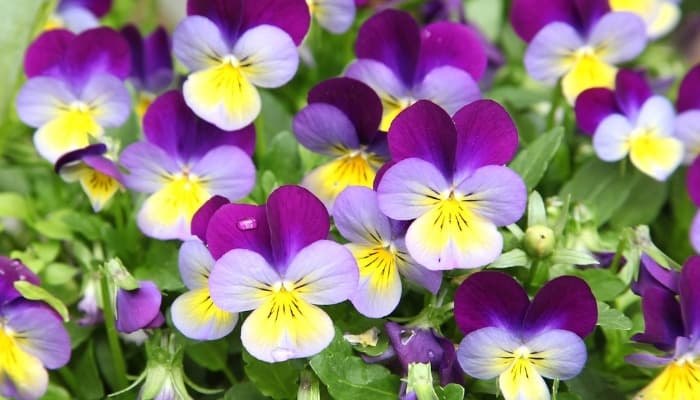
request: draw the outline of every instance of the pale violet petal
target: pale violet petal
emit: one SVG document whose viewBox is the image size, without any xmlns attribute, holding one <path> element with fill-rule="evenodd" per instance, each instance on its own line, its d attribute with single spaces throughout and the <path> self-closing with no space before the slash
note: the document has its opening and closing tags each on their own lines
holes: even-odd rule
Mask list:
<svg viewBox="0 0 700 400">
<path fill-rule="evenodd" d="M 189 240 L 184 242 L 180 247 L 178 255 L 178 264 L 181 278 L 184 284 L 191 290 L 204 287 L 208 287 L 208 278 L 214 265 L 215 261 L 208 249 L 200 240 Z"/>
<path fill-rule="evenodd" d="M 523 343 L 517 336 L 510 332 L 501 328 L 495 327 L 485 327 L 472 332 L 463 338 L 457 350 L 457 356 L 459 364 L 466 373 L 471 376 L 478 379 L 491 379 L 498 376 L 507 370 L 512 362 L 512 355 Z"/>
<path fill-rule="evenodd" d="M 673 106 L 667 98 L 660 96 L 654 96 L 645 101 L 640 110 L 637 118 L 636 127 L 639 129 L 652 130 L 656 135 L 663 136 L 672 136 L 675 129 L 675 118 L 676 114 Z"/>
<path fill-rule="evenodd" d="M 204 69 L 214 66 L 220 63 L 225 56 L 229 55 L 230 51 L 219 29 L 215 23 L 204 17 L 195 15 L 186 17 L 176 28 L 173 34 L 173 54 L 187 67 L 193 71 Z"/>
<path fill-rule="evenodd" d="M 451 115 L 455 113 L 464 106 L 481 97 L 480 89 L 470 74 L 460 69 L 449 66 L 442 66 L 431 70 L 413 90 L 414 97 L 418 99 L 427 99 L 439 105 L 443 108 Z"/>
<path fill-rule="evenodd" d="M 582 339 L 574 333 L 567 330 L 554 329 L 545 331 L 538 335 L 527 340 L 525 346 L 531 354 L 537 353 L 537 360 L 532 360 L 538 373 L 546 378 L 566 380 L 570 379 L 578 375 L 585 365 L 587 358 L 587 352 L 586 347 Z"/>
<path fill-rule="evenodd" d="M 526 51 L 524 62 L 529 75 L 538 80 L 550 83 L 553 83 L 567 72 L 573 66 L 574 60 L 573 56 L 577 50 L 584 46 L 584 42 L 576 30 L 568 24 L 561 22 L 554 22 L 547 25 L 541 30 L 537 34 L 530 43 Z"/>
<path fill-rule="evenodd" d="M 245 32 L 237 41 L 232 53 L 240 63 L 240 69 L 250 82 L 257 86 L 267 88 L 273 88 L 281 86 L 291 80 L 298 68 L 299 58 L 296 46 L 290 36 L 283 30 L 271 25 L 260 25 Z"/>
<path fill-rule="evenodd" d="M 700 153 L 700 110 L 693 110 L 695 109 L 683 112 L 677 116 L 676 121 L 675 136 L 684 143 L 685 151 L 685 156 L 683 162 L 687 165 L 691 164 Z"/>
<path fill-rule="evenodd" d="M 353 24 L 356 12 L 355 0 L 311 0 L 313 16 L 324 29 L 332 33 L 339 34 L 347 31 Z"/>
<path fill-rule="evenodd" d="M 628 139 L 632 132 L 633 127 L 625 117 L 619 114 L 614 114 L 607 117 L 599 124 L 593 137 L 593 146 L 597 155 L 601 160 L 611 162 L 623 159 L 627 154 L 629 150 Z"/>
<path fill-rule="evenodd" d="M 33 127 L 40 127 L 55 118 L 59 114 L 61 109 L 78 100 L 77 97 L 72 93 L 67 85 L 61 80 L 49 77 L 40 76 L 28 80 L 22 87 L 17 95 L 16 104 L 17 113 L 23 122 Z"/>
<path fill-rule="evenodd" d="M 646 30 L 643 20 L 634 14 L 625 12 L 612 12 L 604 15 L 593 27 L 588 37 L 587 44 L 594 49 L 596 55 L 606 62 L 612 64 L 616 64 L 632 60 L 644 50 L 647 41 Z"/>
<path fill-rule="evenodd" d="M 376 193 L 369 188 L 356 186 L 352 186 L 345 189 L 335 200 L 332 213 L 336 226 L 343 237 L 354 243 L 380 244 L 391 240 L 391 225 L 388 218 L 380 211 Z"/>
</svg>

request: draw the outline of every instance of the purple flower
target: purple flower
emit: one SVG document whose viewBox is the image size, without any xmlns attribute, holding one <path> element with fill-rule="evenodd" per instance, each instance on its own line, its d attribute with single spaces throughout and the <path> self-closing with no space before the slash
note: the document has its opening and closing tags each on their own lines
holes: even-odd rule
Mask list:
<svg viewBox="0 0 700 400">
<path fill-rule="evenodd" d="M 696 207 L 700 208 L 700 157 L 697 157 L 688 170 L 686 181 L 687 189 L 691 199 Z M 700 252 L 700 210 L 695 215 L 690 228 L 690 240 L 693 247 L 697 252 Z"/>
<path fill-rule="evenodd" d="M 500 391 L 506 400 L 525 399 L 546 400 L 550 398 L 548 387 L 543 378 L 566 380 L 575 377 L 583 368 L 587 358 L 586 347 L 582 339 L 594 330 L 597 319 L 597 308 L 595 299 L 588 285 L 580 278 L 568 276 L 556 278 L 542 287 L 532 301 L 519 283 L 510 276 L 499 272 L 486 271 L 472 274 L 460 285 L 455 295 L 455 318 L 458 326 L 466 335 L 458 347 L 457 356 L 460 364 L 466 373 L 478 379 L 491 379 L 499 376 Z"/>
<path fill-rule="evenodd" d="M 152 281 L 139 281 L 139 288 L 134 290 L 129 291 L 119 288 L 116 293 L 116 310 L 115 308 L 116 327 L 120 332 L 127 333 L 131 333 L 141 329 L 156 328 L 163 324 L 164 318 L 160 311 L 160 307 L 162 299 L 161 293 L 157 286 Z"/>
<path fill-rule="evenodd" d="M 104 144 L 94 144 L 87 147 L 69 152 L 60 157 L 55 164 L 55 169 L 66 182 L 80 182 L 81 186 L 88 197 L 95 212 L 100 211 L 103 207 L 123 185 L 123 176 L 114 162 L 102 155 L 108 150 Z"/>
<path fill-rule="evenodd" d="M 624 12 L 610 12 L 608 0 L 514 0 L 511 11 L 511 21 L 516 32 L 522 39 L 529 43 L 525 56 L 525 65 L 529 75 L 535 79 L 553 84 L 561 78 L 562 91 L 571 104 L 581 92 L 592 87 L 614 88 L 616 70 L 615 65 L 631 60 L 642 52 L 646 45 L 646 29 L 643 21 L 635 14 Z"/>
<path fill-rule="evenodd" d="M 131 173 L 125 177 L 126 186 L 138 192 L 151 193 L 138 214 L 138 225 L 145 234 L 158 239 L 187 239 L 190 235 L 190 222 L 195 211 L 213 195 L 220 195 L 232 199 L 239 199 L 247 195 L 254 186 L 255 178 L 255 169 L 250 157 L 254 149 L 255 130 L 252 125 L 238 131 L 226 132 L 198 118 L 187 106 L 181 92 L 171 91 L 160 96 L 147 111 L 144 120 L 145 140 L 129 145 L 122 154 L 120 161 Z"/>
<path fill-rule="evenodd" d="M 203 340 L 216 340 L 229 334 L 234 328 L 238 320 L 238 314 L 226 312 L 214 304 L 211 298 L 208 284 L 210 275 L 215 263 L 211 254 L 204 244 L 198 240 L 191 240 L 183 243 L 179 252 L 179 268 L 181 277 L 189 291 L 179 296 L 172 304 L 171 312 L 173 323 L 182 334 L 192 339 Z"/>
<path fill-rule="evenodd" d="M 103 316 L 101 300 L 101 291 L 99 278 L 94 278 L 86 277 L 83 290 L 83 297 L 77 305 L 77 308 L 83 313 L 83 317 L 77 322 L 81 325 L 94 325 L 103 322 Z"/>
<path fill-rule="evenodd" d="M 515 223 L 524 213 L 527 194 L 525 184 L 517 174 L 503 165 L 512 159 L 518 145 L 517 129 L 506 111 L 498 104 L 489 100 L 478 100 L 459 110 L 452 119 L 443 109 L 427 101 L 421 101 L 409 107 L 396 118 L 388 134 L 388 140 L 393 162 L 381 178 L 377 187 L 379 208 L 388 218 L 411 222 L 405 237 L 407 249 L 415 261 L 431 270 L 441 270 L 459 268 L 476 268 L 490 263 L 501 254 L 503 238 L 496 227 Z"/>
<path fill-rule="evenodd" d="M 322 82 L 314 87 L 308 94 L 308 105 L 295 116 L 293 123 L 293 130 L 300 143 L 311 151 L 334 158 L 310 172 L 304 179 L 302 184 L 320 198 L 329 209 L 340 192 L 349 186 L 359 186 L 372 187 L 376 172 L 388 158 L 386 135 L 378 130 L 382 112 L 380 100 L 370 87 L 359 81 L 347 78 L 336 78 Z"/>
<path fill-rule="evenodd" d="M 700 152 L 700 96 L 697 95 L 700 93 L 700 65 L 695 65 L 686 75 L 680 85 L 677 101 L 678 115 L 676 119 L 675 131 L 678 138 L 682 141 L 685 146 L 685 151 L 684 164 L 691 164 L 697 157 Z"/>
<path fill-rule="evenodd" d="M 663 270 L 665 275 L 674 279 L 677 284 L 670 287 L 662 280 L 637 286 L 639 294 L 642 298 L 642 308 L 645 324 L 644 333 L 634 335 L 631 340 L 652 345 L 665 353 L 661 355 L 642 353 L 633 354 L 626 357 L 627 362 L 646 367 L 656 367 L 665 366 L 664 371 L 638 394 L 638 398 L 661 399 L 691 399 L 700 392 L 700 383 L 697 379 L 700 350 L 700 276 L 700 257 L 694 256 L 686 261 L 680 273 L 663 269 L 648 258 L 645 266 L 650 269 Z"/>
<path fill-rule="evenodd" d="M 355 0 L 306 0 L 311 15 L 318 23 L 322 27 L 326 30 L 335 34 L 340 34 L 346 32 L 353 24 L 355 17 L 356 9 Z"/>
<path fill-rule="evenodd" d="M 48 383 L 48 374 L 45 368 L 56 369 L 65 365 L 70 360 L 71 348 L 70 338 L 63 325 L 61 318 L 47 305 L 41 302 L 24 300 L 14 288 L 14 281 L 25 280 L 38 285 L 40 281 L 29 269 L 18 261 L 0 257 L 0 350 L 0 396 L 23 400 L 32 400 L 40 398 L 46 391 Z"/>
<path fill-rule="evenodd" d="M 334 223 L 340 232 L 351 243 L 344 245 L 353 253 L 359 269 L 359 284 L 350 299 L 359 312 L 371 318 L 379 318 L 390 314 L 396 307 L 400 301 L 402 290 L 400 275 L 403 275 L 434 293 L 438 292 L 442 276 L 440 272 L 428 270 L 415 262 L 408 253 L 404 239 L 405 225 L 389 219 L 379 209 L 376 193 L 370 189 L 361 187 L 349 187 L 340 194 L 333 208 Z"/>
<path fill-rule="evenodd" d="M 652 90 L 643 73 L 629 70 L 622 70 L 617 73 L 614 91 L 606 88 L 595 88 L 586 90 L 579 95 L 575 104 L 577 119 L 580 126 L 586 133 L 593 133 L 593 146 L 598 157 L 604 161 L 612 162 L 622 160 L 629 154 L 630 160 L 639 170 L 657 180 L 664 181 L 680 165 L 683 155 L 683 143 L 674 137 L 676 113 L 670 101 L 664 97 L 653 95 Z"/>
<path fill-rule="evenodd" d="M 610 6 L 613 11 L 618 11 L 634 13 L 644 20 L 646 27 L 647 34 L 650 39 L 655 39 L 665 35 L 671 31 L 677 25 L 681 18 L 680 0 L 648 0 L 644 1 L 630 0 L 610 0 Z"/>
<path fill-rule="evenodd" d="M 112 0 L 61 0 L 57 6 L 55 14 L 51 16 L 45 28 L 46 29 L 64 28 L 76 33 L 82 32 L 86 30 L 99 27 L 99 19 L 108 13 L 112 5 Z"/>
<path fill-rule="evenodd" d="M 130 111 L 130 96 L 123 83 L 129 72 L 131 63 L 128 45 L 118 33 L 108 28 L 99 28 L 89 30 L 77 35 L 65 30 L 52 30 L 44 33 L 32 43 L 25 55 L 25 71 L 29 79 L 22 87 L 17 97 L 16 106 L 20 119 L 27 124 L 38 129 L 34 136 L 34 143 L 40 155 L 53 163 L 65 153 L 88 146 L 92 140 L 98 140 L 103 136 L 105 127 L 115 127 L 121 125 L 128 118 Z"/>
<path fill-rule="evenodd" d="M 450 22 L 436 22 L 421 29 L 409 13 L 395 10 L 385 10 L 369 18 L 360 28 L 355 48 L 357 59 L 347 69 L 345 75 L 363 81 L 376 91 L 383 103 L 383 117 L 379 128 L 386 132 L 397 114 L 418 100 L 427 99 L 441 106 L 451 115 L 465 105 L 479 98 L 480 94 L 476 81 L 483 75 L 487 62 L 486 54 L 478 34 L 467 26 Z"/>
<path fill-rule="evenodd" d="M 232 0 L 189 0 L 187 6 L 188 16 L 177 27 L 173 36 L 174 55 L 192 71 L 182 89 L 187 103 L 198 116 L 224 130 L 240 129 L 250 124 L 260 112 L 261 102 L 256 87 L 271 88 L 279 87 L 291 80 L 297 70 L 299 59 L 297 48 L 308 30 L 310 19 L 308 7 L 304 0 L 260 0 L 254 1 Z"/>
<path fill-rule="evenodd" d="M 323 204 L 305 189 L 297 186 L 282 186 L 271 194 L 266 205 L 259 206 L 238 204 L 225 205 L 213 214 L 207 230 L 207 243 L 216 261 L 209 277 L 209 288 L 214 304 L 223 310 L 234 313 L 253 311 L 242 324 L 241 341 L 246 350 L 256 358 L 268 362 L 275 362 L 311 356 L 323 350 L 332 340 L 335 334 L 331 319 L 318 305 L 336 304 L 347 299 L 356 288 L 358 279 L 357 267 L 351 253 L 342 246 L 327 239 L 330 226 L 329 217 Z"/>
</svg>

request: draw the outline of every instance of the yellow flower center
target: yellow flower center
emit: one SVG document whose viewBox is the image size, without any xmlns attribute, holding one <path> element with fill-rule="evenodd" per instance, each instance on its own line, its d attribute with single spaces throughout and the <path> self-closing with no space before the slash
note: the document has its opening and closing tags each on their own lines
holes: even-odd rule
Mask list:
<svg viewBox="0 0 700 400">
<path fill-rule="evenodd" d="M 19 339 L 9 327 L 4 326 L 3 322 L 0 318 L 0 359 L 0 383 L 4 383 L 8 378 L 15 387 L 22 387 L 31 386 L 36 380 L 36 376 L 41 374 L 44 370 L 43 365 L 39 359 L 21 349 L 18 344 Z"/>
<path fill-rule="evenodd" d="M 388 131 L 392 122 L 398 115 L 402 111 L 407 108 L 415 102 L 415 100 L 408 98 L 398 98 L 391 96 L 385 96 L 381 98 L 383 109 L 383 114 L 379 129 L 384 132 Z"/>
<path fill-rule="evenodd" d="M 694 400 L 700 398 L 700 366 L 695 358 L 686 356 L 679 359 L 668 365 L 655 380 L 636 395 L 635 400 L 669 400 L 673 399 Z"/>
<path fill-rule="evenodd" d="M 562 89 L 568 101 L 573 104 L 576 98 L 579 94 L 587 89 L 595 87 L 603 87 L 613 89 L 615 84 L 616 68 L 602 61 L 601 57 L 604 53 L 605 49 L 596 49 L 589 46 L 585 46 L 574 53 L 563 61 L 571 66 L 569 71 L 562 80 Z"/>
</svg>

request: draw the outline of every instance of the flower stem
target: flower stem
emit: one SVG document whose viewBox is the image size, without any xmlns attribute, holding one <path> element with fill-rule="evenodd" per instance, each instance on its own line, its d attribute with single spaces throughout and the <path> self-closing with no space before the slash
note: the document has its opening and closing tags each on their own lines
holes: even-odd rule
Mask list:
<svg viewBox="0 0 700 400">
<path fill-rule="evenodd" d="M 609 269 L 612 273 L 617 274 L 618 271 L 621 263 L 622 255 L 625 249 L 625 242 L 626 242 L 625 238 L 623 238 L 619 241 L 617 249 L 610 266 Z"/>
<path fill-rule="evenodd" d="M 552 95 L 551 100 L 551 107 L 548 114 L 547 119 L 547 129 L 548 131 L 554 128 L 556 121 L 556 114 L 560 107 L 561 101 L 563 99 L 562 90 L 559 82 L 557 82 L 556 86 L 554 86 Z"/>
<path fill-rule="evenodd" d="M 105 326 L 110 350 L 113 360 L 118 388 L 128 387 L 126 366 L 118 335 L 115 324 L 115 317 L 111 299 L 107 275 L 103 274 L 101 281 L 101 292 L 103 307 Z"/>
</svg>

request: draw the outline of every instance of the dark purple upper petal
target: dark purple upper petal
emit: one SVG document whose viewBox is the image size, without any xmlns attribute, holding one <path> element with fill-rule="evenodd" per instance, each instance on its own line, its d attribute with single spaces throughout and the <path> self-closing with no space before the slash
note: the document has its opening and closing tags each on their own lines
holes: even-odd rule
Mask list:
<svg viewBox="0 0 700 400">
<path fill-rule="evenodd" d="M 447 66 L 452 66 L 463 70 L 470 74 L 476 82 L 483 74 L 487 65 L 487 56 L 482 40 L 472 28 L 465 25 L 451 22 L 438 22 L 426 26 L 421 32 L 421 42 L 416 73 L 414 82 L 420 82 L 426 74 L 436 67 Z"/>
<path fill-rule="evenodd" d="M 143 127 L 146 138 L 149 142 L 158 146 L 174 157 L 185 163 L 197 160 L 212 149 L 224 145 L 231 145 L 238 146 L 248 154 L 252 155 L 255 145 L 255 129 L 252 124 L 238 131 L 225 131 L 197 117 L 187 105 L 181 92 L 172 90 L 158 97 L 150 106 L 144 116 Z"/>
<path fill-rule="evenodd" d="M 457 138 L 456 128 L 450 116 L 440 107 L 429 101 L 421 100 L 401 112 L 394 120 L 389 130 L 388 135 L 389 146 L 392 159 L 395 163 L 408 158 L 419 158 L 434 164 L 447 178 L 452 176 Z"/>
<path fill-rule="evenodd" d="M 88 155 L 83 158 L 83 162 L 88 166 L 93 169 L 102 174 L 110 177 L 114 179 L 123 185 L 125 184 L 124 178 L 122 173 L 117 166 L 114 161 L 105 157 L 101 156 Z"/>
<path fill-rule="evenodd" d="M 127 41 L 131 49 L 132 59 L 132 68 L 130 76 L 135 86 L 140 90 L 145 90 L 156 94 L 169 86 L 173 78 L 173 65 L 170 50 L 170 40 L 167 32 L 163 27 L 159 27 L 144 39 L 141 35 L 137 27 L 133 25 L 127 25 L 121 31 L 121 33 Z"/>
<path fill-rule="evenodd" d="M 597 306 L 595 298 L 588 284 L 581 278 L 570 276 L 564 276 L 554 279 L 541 288 L 534 298 L 523 320 L 523 332 L 533 335 L 548 329 L 562 329 L 571 331 L 583 338 L 593 331 L 597 322 Z"/>
<path fill-rule="evenodd" d="M 265 205 L 258 206 L 245 204 L 227 204 L 218 208 L 211 217 L 206 232 L 206 242 L 213 256 L 216 260 L 230 250 L 237 248 L 247 249 L 260 254 L 271 263 L 272 259 L 272 250 L 270 246 L 270 229 L 268 223 Z"/>
<path fill-rule="evenodd" d="M 73 33 L 64 29 L 52 29 L 43 33 L 35 40 L 31 44 L 26 51 L 24 61 L 24 69 L 28 78 L 43 74 L 60 64 L 71 42 L 77 36 Z"/>
<path fill-rule="evenodd" d="M 675 294 L 679 291 L 679 274 L 677 271 L 668 269 L 661 266 L 644 252 L 641 256 L 639 272 L 637 280 L 631 284 L 631 288 L 633 292 L 642 296 L 647 287 L 655 287 L 663 289 Z"/>
<path fill-rule="evenodd" d="M 435 337 L 440 344 L 443 350 L 443 355 L 442 360 L 438 366 L 441 386 L 445 386 L 451 383 L 455 383 L 460 385 L 464 385 L 464 374 L 458 362 L 455 346 L 449 339 L 442 337 Z"/>
<path fill-rule="evenodd" d="M 305 0 L 258 0 L 254 1 L 236 0 L 188 0 L 187 7 L 188 15 L 199 15 L 207 17 L 220 27 L 231 44 L 245 31 L 256 26 L 266 24 L 275 26 L 287 32 L 298 46 L 301 42 L 309 29 L 310 21 L 309 10 Z"/>
<path fill-rule="evenodd" d="M 692 109 L 700 109 L 700 85 L 700 64 L 693 67 L 686 75 L 681 83 L 679 90 L 677 102 L 677 107 L 679 113 Z"/>
<path fill-rule="evenodd" d="M 653 92 L 649 84 L 643 71 L 625 70 L 621 70 L 616 74 L 615 95 L 619 109 L 627 116 L 631 119 L 635 119 L 644 102 L 652 96 Z"/>
<path fill-rule="evenodd" d="M 686 181 L 688 192 L 691 199 L 696 206 L 700 207 L 700 157 L 696 157 L 691 165 L 688 170 Z"/>
<path fill-rule="evenodd" d="M 419 26 L 409 13 L 401 11 L 387 9 L 371 17 L 363 24 L 359 30 L 355 47 L 357 59 L 371 59 L 381 62 L 395 72 L 403 81 L 406 86 L 412 86 L 414 81 L 421 43 L 421 34 Z"/>
<path fill-rule="evenodd" d="M 511 22 L 516 33 L 526 42 L 530 42 L 537 32 L 549 23 L 558 21 L 573 25 L 577 23 L 576 6 L 572 0 L 513 0 L 510 15 Z"/>
<path fill-rule="evenodd" d="M 524 317 L 530 303 L 527 294 L 520 284 L 511 276 L 501 272 L 483 271 L 470 275 L 458 288 L 455 294 L 454 307 L 454 315 L 458 326 L 465 335 L 482 328 L 491 326 L 500 327 L 513 332 L 519 332 Z"/>
<path fill-rule="evenodd" d="M 102 17 L 108 13 L 112 6 L 112 0 L 61 0 L 61 1 L 58 7 L 59 10 L 65 9 L 71 7 L 79 7 L 87 9 L 93 14 L 97 17 Z"/>
<path fill-rule="evenodd" d="M 152 281 L 141 281 L 138 289 L 130 291 L 118 289 L 116 303 L 116 326 L 118 330 L 125 333 L 130 333 L 148 327 L 159 315 L 162 296 L 157 286 Z"/>
<path fill-rule="evenodd" d="M 287 185 L 278 188 L 270 194 L 266 207 L 267 219 L 270 230 L 270 241 L 274 260 L 273 264 L 282 275 L 288 264 L 300 250 L 312 243 L 327 238 L 330 230 L 330 219 L 326 208 L 321 201 L 306 189 L 299 186 Z"/>
<path fill-rule="evenodd" d="M 0 305 L 15 299 L 21 297 L 20 293 L 14 288 L 14 282 L 21 280 L 30 282 L 35 285 L 40 285 L 40 279 L 20 261 L 15 259 L 11 259 L 0 255 Z"/>
<path fill-rule="evenodd" d="M 577 24 L 583 33 L 587 33 L 601 17 L 610 11 L 609 0 L 573 0 L 577 18 Z"/>
<path fill-rule="evenodd" d="M 80 149 L 69 152 L 61 156 L 56 162 L 54 166 L 55 173 L 59 173 L 62 168 L 67 165 L 83 160 L 84 157 L 89 156 L 99 156 L 107 152 L 107 145 L 100 143 L 96 143 L 98 144 L 93 144 Z"/>
<path fill-rule="evenodd" d="M 633 336 L 632 340 L 639 342 L 651 344 L 664 351 L 671 351 L 674 347 L 676 338 L 683 335 L 683 324 L 680 305 L 677 300 L 674 293 L 659 287 L 649 286 L 642 293 L 642 308 L 645 324 L 645 329 L 643 333 L 639 333 Z"/>
<path fill-rule="evenodd" d="M 689 337 L 696 341 L 700 339 L 700 256 L 691 256 L 684 264 L 680 278 L 679 289 L 681 309 L 685 330 L 685 336 Z"/>
<path fill-rule="evenodd" d="M 94 74 L 110 74 L 122 80 L 127 78 L 131 69 L 131 54 L 128 43 L 117 31 L 106 27 L 101 27 L 85 31 L 74 38 L 67 49 L 61 64 L 62 73 L 75 85 L 83 87 L 80 82 L 85 81 L 87 76 Z"/>
<path fill-rule="evenodd" d="M 612 90 L 605 88 L 592 88 L 584 91 L 576 98 L 575 105 L 575 112 L 578 125 L 583 132 L 592 135 L 601 121 L 609 115 L 622 112 L 618 108 L 615 94 Z"/>
<path fill-rule="evenodd" d="M 191 233 L 199 238 L 202 242 L 207 243 L 206 235 L 209 223 L 211 219 L 217 210 L 225 205 L 230 203 L 229 199 L 219 195 L 215 195 L 205 202 L 195 213 L 192 218 L 191 225 Z"/>
<path fill-rule="evenodd" d="M 456 156 L 454 169 L 455 175 L 469 174 L 478 168 L 487 165 L 504 165 L 512 159 L 518 147 L 518 135 L 517 128 L 506 110 L 499 104 L 491 100 L 477 100 L 460 109 L 454 116 L 454 121 L 457 131 Z"/>
<path fill-rule="evenodd" d="M 380 99 L 372 89 L 362 82 L 349 78 L 333 78 L 319 83 L 311 89 L 307 97 L 309 104 L 316 103 L 324 103 L 332 105 L 344 112 L 354 126 L 362 144 L 371 144 L 377 135 L 382 116 L 382 105 Z"/>
</svg>

